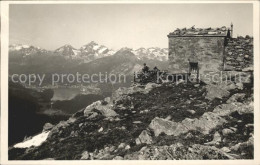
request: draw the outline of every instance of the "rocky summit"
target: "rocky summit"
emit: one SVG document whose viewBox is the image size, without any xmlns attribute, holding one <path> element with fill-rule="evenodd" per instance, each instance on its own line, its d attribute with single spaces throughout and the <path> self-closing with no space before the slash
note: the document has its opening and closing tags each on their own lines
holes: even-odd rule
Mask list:
<svg viewBox="0 0 260 165">
<path fill-rule="evenodd" d="M 168 159 L 172 160 L 185 159 L 191 160 L 210 159 L 253 159 L 254 126 L 253 91 L 252 82 L 243 84 L 243 86 L 230 82 L 229 87 L 224 88 L 219 84 L 206 84 L 201 82 L 200 84 L 188 83 L 174 83 L 167 82 L 160 84 L 149 83 L 145 85 L 133 84 L 130 88 L 122 87 L 115 91 L 112 97 L 108 97 L 93 103 L 74 114 L 66 121 L 62 121 L 56 125 L 46 124 L 43 129 L 43 133 L 48 137 L 43 139 L 40 145 L 21 147 L 14 146 L 9 148 L 9 159 L 16 160 L 73 160 L 77 159 L 86 160 L 137 160 L 141 159 L 150 160 L 163 160 Z M 218 91 L 213 98 L 213 94 Z"/>
</svg>

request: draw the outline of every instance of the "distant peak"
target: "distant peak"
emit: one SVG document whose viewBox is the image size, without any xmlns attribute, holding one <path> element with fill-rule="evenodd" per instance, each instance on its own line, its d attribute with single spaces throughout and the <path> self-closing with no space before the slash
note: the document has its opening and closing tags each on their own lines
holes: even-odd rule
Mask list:
<svg viewBox="0 0 260 165">
<path fill-rule="evenodd" d="M 75 49 L 72 45 L 68 44 L 66 44 L 60 47 L 61 48 L 68 48 Z"/>
<path fill-rule="evenodd" d="M 123 51 L 132 51 L 133 49 L 132 48 L 124 47 L 119 50 L 120 52 Z"/>
<path fill-rule="evenodd" d="M 63 46 L 70 47 L 72 46 L 70 44 L 66 44 Z"/>
<path fill-rule="evenodd" d="M 88 43 L 88 45 L 99 45 L 94 41 L 90 41 L 92 42 Z"/>
<path fill-rule="evenodd" d="M 69 44 L 66 44 L 63 46 L 62 47 L 74 48 L 73 49 L 75 48 L 73 46 Z"/>
</svg>

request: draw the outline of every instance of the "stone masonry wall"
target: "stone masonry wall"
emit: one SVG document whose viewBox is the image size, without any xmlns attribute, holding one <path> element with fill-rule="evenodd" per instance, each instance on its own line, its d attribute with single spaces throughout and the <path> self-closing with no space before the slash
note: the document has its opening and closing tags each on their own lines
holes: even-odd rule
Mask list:
<svg viewBox="0 0 260 165">
<path fill-rule="evenodd" d="M 224 41 L 225 37 L 216 37 L 218 36 L 210 37 L 174 37 L 169 36 L 169 71 L 172 73 L 187 73 L 188 71 L 189 65 L 188 58 L 189 60 L 194 62 L 198 62 L 200 71 L 201 74 L 205 74 L 209 72 L 216 72 L 222 70 L 223 70 L 223 65 Z"/>
<path fill-rule="evenodd" d="M 224 69 L 227 70 L 233 70 L 240 71 L 244 69 L 249 67 L 253 67 L 253 38 L 248 36 L 244 37 L 233 38 L 228 40 L 227 45 L 225 48 L 225 65 Z"/>
</svg>

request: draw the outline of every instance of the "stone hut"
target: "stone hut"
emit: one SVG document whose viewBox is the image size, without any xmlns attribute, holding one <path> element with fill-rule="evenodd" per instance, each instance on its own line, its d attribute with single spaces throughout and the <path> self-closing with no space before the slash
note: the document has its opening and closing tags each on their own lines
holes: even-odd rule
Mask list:
<svg viewBox="0 0 260 165">
<path fill-rule="evenodd" d="M 169 43 L 169 71 L 173 73 L 187 73 L 189 66 L 189 61 L 194 62 L 198 62 L 200 73 L 211 72 L 223 70 L 224 64 L 223 65 L 224 59 L 224 53 L 226 41 L 227 37 L 230 37 L 230 31 L 224 26 L 220 28 L 204 28 L 206 29 L 192 27 L 188 29 L 184 28 L 185 29 L 177 29 L 173 32 L 168 35 Z"/>
<path fill-rule="evenodd" d="M 177 29 L 173 32 L 168 35 L 169 43 L 169 52 L 168 56 L 169 60 L 169 71 L 172 73 L 187 73 L 189 66 L 189 62 L 198 62 L 198 66 L 201 74 L 205 74 L 209 72 L 216 72 L 226 70 L 236 70 L 238 71 L 250 66 L 253 62 L 253 38 L 248 37 L 244 38 L 232 38 L 233 28 L 232 23 L 230 29 L 224 26 L 220 28 L 198 28 L 192 27 L 188 29 L 184 28 L 182 29 Z"/>
</svg>

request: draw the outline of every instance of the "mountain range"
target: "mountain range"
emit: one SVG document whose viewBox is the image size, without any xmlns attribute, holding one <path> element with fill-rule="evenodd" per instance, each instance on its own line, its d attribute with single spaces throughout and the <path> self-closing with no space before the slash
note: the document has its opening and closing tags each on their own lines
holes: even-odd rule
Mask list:
<svg viewBox="0 0 260 165">
<path fill-rule="evenodd" d="M 29 45 L 15 44 L 10 45 L 9 47 L 9 51 L 12 52 L 18 52 L 22 54 L 25 56 L 31 55 L 39 53 L 52 53 L 54 54 L 63 56 L 70 59 L 77 59 L 81 60 L 85 63 L 101 58 L 114 55 L 118 50 L 109 49 L 109 48 L 103 45 L 99 45 L 99 44 L 93 41 L 91 41 L 91 42 L 87 44 L 80 47 L 79 49 L 75 48 L 71 45 L 67 44 L 58 48 L 57 49 L 53 51 L 49 51 L 41 48 Z M 121 51 L 123 50 L 127 50 L 133 53 L 138 59 L 143 60 L 149 59 L 154 60 L 163 61 L 167 61 L 168 57 L 168 49 L 166 48 L 160 48 L 156 47 L 146 48 L 133 49 L 125 47 L 120 49 Z"/>
</svg>

